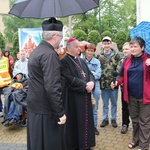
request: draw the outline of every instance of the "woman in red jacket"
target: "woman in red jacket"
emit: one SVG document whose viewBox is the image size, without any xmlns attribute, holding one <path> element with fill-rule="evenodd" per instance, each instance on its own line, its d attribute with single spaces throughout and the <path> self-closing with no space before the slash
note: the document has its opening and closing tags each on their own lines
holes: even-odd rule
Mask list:
<svg viewBox="0 0 150 150">
<path fill-rule="evenodd" d="M 132 142 L 127 146 L 131 149 L 132 149 L 137 146 L 139 146 L 139 150 L 148 150 L 149 146 L 150 134 L 150 92 L 149 88 L 150 82 L 150 58 L 148 58 L 148 56 L 144 51 L 145 45 L 145 41 L 140 37 L 135 37 L 130 41 L 131 51 L 131 56 L 125 60 L 122 66 L 119 74 L 118 79 L 115 84 L 111 83 L 111 87 L 113 88 L 123 83 L 124 83 L 124 100 L 128 103 L 129 109 L 129 113 L 131 117 L 132 121 L 133 131 L 132 137 L 133 135 Z"/>
</svg>

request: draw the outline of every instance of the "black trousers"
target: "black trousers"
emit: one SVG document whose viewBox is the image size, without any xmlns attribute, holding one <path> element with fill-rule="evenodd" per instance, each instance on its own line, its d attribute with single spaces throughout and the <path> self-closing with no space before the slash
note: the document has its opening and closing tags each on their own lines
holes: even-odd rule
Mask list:
<svg viewBox="0 0 150 150">
<path fill-rule="evenodd" d="M 122 106 L 122 125 L 125 125 L 123 124 L 127 125 L 128 128 L 130 122 L 129 118 L 129 114 L 128 103 L 124 101 L 124 97 L 123 96 L 124 94 L 125 93 L 121 92 L 121 96 Z"/>
</svg>

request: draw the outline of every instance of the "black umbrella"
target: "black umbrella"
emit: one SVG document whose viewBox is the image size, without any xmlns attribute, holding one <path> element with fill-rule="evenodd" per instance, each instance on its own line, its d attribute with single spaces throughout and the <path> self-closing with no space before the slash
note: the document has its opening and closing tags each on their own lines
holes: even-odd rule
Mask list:
<svg viewBox="0 0 150 150">
<path fill-rule="evenodd" d="M 99 6 L 99 0 L 17 0 L 9 12 L 9 14 L 11 14 L 21 18 L 42 18 L 59 17 L 63 17 L 76 14 L 84 13 L 90 10 Z"/>
</svg>

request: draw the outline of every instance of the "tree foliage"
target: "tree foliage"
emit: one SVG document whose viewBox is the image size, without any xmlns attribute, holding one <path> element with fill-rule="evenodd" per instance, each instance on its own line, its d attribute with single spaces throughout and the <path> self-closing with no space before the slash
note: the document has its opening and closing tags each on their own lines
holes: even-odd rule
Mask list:
<svg viewBox="0 0 150 150">
<path fill-rule="evenodd" d="M 109 0 L 101 0 L 100 3 L 100 10 L 101 18 L 100 16 L 101 21 L 102 31 L 103 32 L 107 30 L 111 32 L 114 36 L 118 31 L 123 31 L 127 32 L 133 27 L 136 25 L 136 14 L 135 16 L 136 10 L 136 1 L 134 0 L 115 0 L 117 1 Z"/>
<path fill-rule="evenodd" d="M 72 18 L 72 25 L 71 29 L 73 30 L 73 34 L 80 40 L 87 40 L 87 36 L 91 31 L 95 30 L 99 32 L 101 36 L 100 38 L 103 38 L 105 32 L 105 36 L 107 35 L 111 37 L 112 39 L 116 39 L 116 36 L 117 32 L 122 31 L 125 33 L 128 33 L 124 42 L 128 41 L 129 39 L 129 35 L 130 29 L 134 27 L 136 24 L 136 1 L 134 0 L 100 0 L 99 8 L 94 9 L 84 14 L 77 15 L 73 15 Z M 14 33 L 18 31 L 18 28 L 37 28 L 41 27 L 41 23 L 43 22 L 43 19 L 31 19 L 27 18 L 25 19 L 21 19 L 11 15 L 7 16 L 3 16 L 3 20 L 5 27 L 4 35 L 7 42 L 12 43 L 12 38 Z M 68 17 L 64 17 L 66 18 L 59 18 L 64 24 L 67 29 L 68 23 L 69 22 Z M 10 0 L 10 9 L 14 3 L 17 0 Z M 95 39 L 94 43 L 96 43 L 97 37 L 93 37 L 93 41 Z M 82 32 L 80 33 L 76 33 L 78 29 Z M 121 43 L 116 43 L 119 44 Z"/>
<path fill-rule="evenodd" d="M 5 48 L 5 39 L 2 33 L 0 31 L 0 49 L 3 51 Z"/>
<path fill-rule="evenodd" d="M 13 35 L 12 42 L 13 46 L 12 51 L 12 53 L 11 53 L 14 59 L 16 60 L 16 56 L 19 51 L 19 44 L 18 40 L 19 42 L 18 33 L 19 32 L 15 32 Z"/>
<path fill-rule="evenodd" d="M 102 39 L 106 36 L 110 36 L 108 37 L 112 38 L 112 33 L 111 32 L 106 30 L 107 31 L 105 31 L 101 34 L 102 38 Z"/>
<path fill-rule="evenodd" d="M 6 38 L 8 41 L 8 42 L 12 42 L 12 38 L 14 33 L 18 31 L 19 28 L 39 28 L 41 24 L 41 20 L 37 20 L 37 19 L 35 20 L 27 18 L 28 19 L 21 19 L 14 16 L 9 16 L 5 17 L 4 15 L 3 20 L 5 27 L 4 33 Z"/>
<path fill-rule="evenodd" d="M 83 30 L 87 35 L 90 31 L 94 30 L 97 30 L 98 32 L 99 28 L 98 21 L 97 17 L 96 17 L 98 13 L 96 8 L 95 10 L 94 8 L 94 10 L 88 13 L 74 16 L 73 19 L 74 24 L 73 29 L 74 30 L 78 29 Z"/>
<path fill-rule="evenodd" d="M 42 20 L 36 19 L 24 18 L 26 19 L 21 19 L 15 16 L 10 15 L 8 16 L 3 16 L 3 21 L 5 28 L 4 32 L 6 40 L 11 43 L 12 41 L 13 34 L 18 31 L 18 28 L 39 28 L 41 25 Z M 10 8 L 11 8 L 13 4 L 14 4 L 16 0 L 10 0 Z"/>
<path fill-rule="evenodd" d="M 115 39 L 117 32 L 123 31 L 125 33 L 129 33 L 130 31 L 130 29 L 134 27 L 136 24 L 136 1 L 134 0 L 114 0 L 116 1 L 110 0 L 101 0 L 99 5 L 100 7 L 94 10 L 83 15 L 78 15 L 73 17 L 74 26 L 73 29 L 77 29 L 79 28 L 86 32 L 88 34 L 91 30 L 95 30 L 100 31 L 101 38 L 103 38 L 105 36 L 109 36 L 113 39 Z M 129 34 L 128 34 L 124 40 L 124 42 L 128 41 L 129 39 Z M 94 21 L 95 18 L 98 21 Z"/>
<path fill-rule="evenodd" d="M 80 42 L 81 41 L 86 40 L 87 36 L 87 35 L 83 30 L 77 29 L 78 30 L 74 30 L 73 35 L 73 37 L 77 38 Z"/>
<path fill-rule="evenodd" d="M 122 45 L 125 43 L 126 39 L 126 34 L 122 31 L 118 31 L 115 37 L 115 40 L 114 40 L 117 44 L 119 51 L 122 51 Z"/>
<path fill-rule="evenodd" d="M 101 38 L 100 40 L 100 35 L 98 31 L 97 30 L 93 30 L 89 32 L 87 39 L 87 41 L 96 45 L 100 42 Z"/>
</svg>

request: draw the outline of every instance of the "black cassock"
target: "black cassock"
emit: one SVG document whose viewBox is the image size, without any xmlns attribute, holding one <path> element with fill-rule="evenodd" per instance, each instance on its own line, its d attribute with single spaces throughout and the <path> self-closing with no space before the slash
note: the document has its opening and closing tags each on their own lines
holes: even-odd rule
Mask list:
<svg viewBox="0 0 150 150">
<path fill-rule="evenodd" d="M 65 131 L 67 150 L 73 150 L 77 148 L 79 148 L 79 150 L 84 150 L 89 148 L 95 146 L 95 135 L 94 130 L 93 115 L 91 99 L 91 93 L 87 93 L 85 89 L 86 87 L 86 83 L 90 81 L 94 82 L 94 78 L 84 61 L 80 58 L 76 59 L 70 55 L 68 54 L 61 59 L 62 67 L 62 73 L 65 78 L 65 82 L 66 84 L 64 89 L 65 93 L 64 95 L 65 111 L 67 118 L 67 120 L 65 130 Z"/>
<path fill-rule="evenodd" d="M 64 145 L 64 132 L 64 128 L 63 130 L 64 125 L 58 125 L 58 122 L 57 124 L 59 118 L 64 115 L 64 110 L 62 98 L 61 75 L 61 70 L 60 61 L 57 54 L 52 46 L 48 42 L 44 41 L 42 41 L 36 49 L 32 52 L 30 56 L 28 65 L 29 73 L 29 87 L 27 99 L 27 107 L 28 111 L 27 118 L 28 119 L 27 124 L 27 149 L 30 150 L 66 150 L 65 146 Z"/>
</svg>

